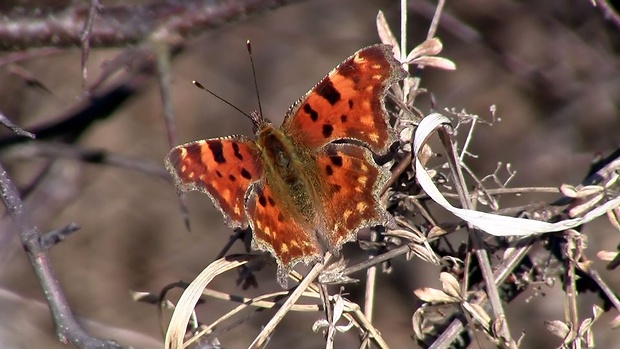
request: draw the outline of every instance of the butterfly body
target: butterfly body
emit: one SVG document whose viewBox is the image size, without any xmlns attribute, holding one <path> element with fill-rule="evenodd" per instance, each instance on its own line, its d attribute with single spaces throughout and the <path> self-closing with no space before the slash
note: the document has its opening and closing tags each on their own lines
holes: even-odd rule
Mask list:
<svg viewBox="0 0 620 349">
<path fill-rule="evenodd" d="M 287 272 L 298 262 L 308 263 L 319 259 L 324 246 L 333 253 L 338 253 L 344 243 L 353 239 L 360 228 L 388 223 L 390 217 L 379 202 L 378 193 L 389 177 L 389 171 L 375 164 L 371 153 L 384 154 L 395 137 L 390 127 L 383 100 L 389 86 L 407 75 L 394 58 L 388 45 L 373 45 L 360 50 L 337 67 L 289 109 L 281 126 L 277 128 L 259 115 L 255 118 L 256 140 L 252 141 L 243 136 L 235 136 L 192 142 L 172 148 L 166 159 L 166 165 L 181 192 L 195 190 L 207 193 L 232 227 L 251 227 L 253 232 L 252 248 L 270 252 L 278 262 L 278 281 L 285 286 Z"/>
<path fill-rule="evenodd" d="M 274 195 L 279 199 L 282 210 L 288 212 L 298 218 L 302 218 L 307 224 L 313 220 L 315 214 L 312 201 L 316 196 L 316 179 L 318 170 L 313 165 L 314 159 L 310 151 L 301 146 L 297 145 L 281 130 L 270 125 L 259 130 L 256 142 L 258 146 L 264 166 L 264 179 L 267 185 L 272 188 Z"/>
</svg>

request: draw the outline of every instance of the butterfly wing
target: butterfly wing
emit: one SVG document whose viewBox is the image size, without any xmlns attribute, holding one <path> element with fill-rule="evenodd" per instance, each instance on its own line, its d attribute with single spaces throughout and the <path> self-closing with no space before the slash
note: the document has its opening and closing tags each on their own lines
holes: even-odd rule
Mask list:
<svg viewBox="0 0 620 349">
<path fill-rule="evenodd" d="M 404 79 L 406 73 L 392 55 L 391 46 L 381 44 L 367 47 L 358 51 L 333 70 L 303 97 L 292 106 L 285 118 L 282 129 L 300 144 L 312 149 L 316 149 L 336 139 L 354 139 L 367 145 L 373 152 L 381 154 L 386 152 L 394 138 L 383 101 L 388 89 L 395 81 Z"/>
<path fill-rule="evenodd" d="M 324 206 L 323 218 L 325 222 L 324 236 L 332 252 L 337 252 L 345 242 L 353 240 L 358 229 L 365 226 L 383 225 L 388 222 L 388 216 L 384 208 L 380 205 L 378 193 L 389 177 L 389 171 L 377 166 L 372 159 L 372 155 L 368 149 L 350 144 L 327 144 L 316 158 L 319 169 L 319 182 L 324 183 L 321 202 Z"/>
<path fill-rule="evenodd" d="M 262 173 L 258 150 L 254 142 L 242 136 L 229 137 L 192 142 L 174 147 L 165 158 L 165 165 L 173 177 L 179 192 L 198 191 L 208 194 L 217 208 L 221 211 L 228 225 L 232 227 L 248 227 L 248 220 L 244 208 L 244 201 L 247 190 L 251 183 L 259 180 Z"/>
<path fill-rule="evenodd" d="M 253 233 L 252 248 L 269 252 L 276 258 L 278 265 L 278 282 L 285 288 L 288 273 L 293 266 L 299 262 L 308 263 L 319 258 L 319 245 L 314 233 L 309 233 L 312 229 L 301 225 L 302 219 L 296 219 L 288 212 L 282 212 L 283 203 L 278 201 L 270 187 L 261 181 L 253 184 L 247 196 L 246 207 L 248 217 L 252 217 L 250 223 Z"/>
</svg>

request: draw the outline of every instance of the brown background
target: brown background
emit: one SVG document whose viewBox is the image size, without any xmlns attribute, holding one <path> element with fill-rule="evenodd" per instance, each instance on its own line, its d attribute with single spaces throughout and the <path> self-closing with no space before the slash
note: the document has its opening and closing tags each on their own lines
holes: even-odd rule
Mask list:
<svg viewBox="0 0 620 349">
<path fill-rule="evenodd" d="M 489 118 L 489 106 L 496 104 L 502 123 L 477 129 L 471 150 L 480 158 L 467 160 L 478 175 L 491 174 L 498 161 L 508 162 L 519 172 L 512 186 L 557 186 L 562 183 L 580 183 L 597 151 L 607 155 L 618 146 L 620 135 L 618 108 L 620 90 L 618 50 L 618 28 L 604 21 L 600 12 L 587 1 L 498 1 L 470 0 L 449 2 L 438 32 L 445 45 L 442 56 L 452 59 L 459 68 L 454 73 L 427 69 L 422 73 L 422 85 L 434 93 L 439 108 L 454 107 Z M 231 234 L 207 196 L 194 193 L 187 196 L 193 231 L 185 231 L 172 184 L 140 173 L 107 166 L 85 165 L 73 160 L 58 160 L 42 192 L 37 192 L 26 202 L 38 227 L 45 232 L 75 221 L 83 228 L 51 251 L 53 264 L 75 314 L 89 320 L 96 333 L 141 348 L 157 347 L 160 336 L 156 307 L 130 301 L 129 290 L 157 291 L 170 282 L 193 279 L 214 258 Z M 252 135 L 251 123 L 229 107 L 191 85 L 191 80 L 198 80 L 246 112 L 257 106 L 245 44 L 246 39 L 252 39 L 263 109 L 267 117 L 280 124 L 287 108 L 338 63 L 364 45 L 378 42 L 374 21 L 378 10 L 384 10 L 393 28 L 398 28 L 398 1 L 342 1 L 318 0 L 292 5 L 212 31 L 188 41 L 188 49 L 173 61 L 171 86 L 180 142 L 236 134 Z M 64 347 L 56 341 L 40 289 L 18 241 L 5 216 L 1 229 L 0 266 L 0 342 L 8 348 Z M 58 55 L 31 60 L 22 65 L 53 91 L 49 94 L 30 87 L 5 70 L 0 70 L 0 110 L 24 127 L 45 121 L 75 103 L 81 91 L 80 52 L 77 48 Z M 94 125 L 79 142 L 84 148 L 95 148 L 161 165 L 168 150 L 158 87 L 154 79 L 149 88 L 126 103 L 114 116 Z M 438 269 L 420 261 L 395 260 L 393 274 L 379 276 L 375 324 L 393 348 L 413 347 L 411 317 L 419 302 L 411 291 L 421 286 L 439 287 Z M 541 295 L 525 294 L 506 307 L 513 337 L 525 331 L 524 347 L 552 347 L 561 343 L 544 330 L 543 320 L 563 319 L 563 299 L 559 280 L 551 289 L 541 285 Z M 323 314 L 289 314 L 275 334 L 270 347 L 314 348 L 323 346 L 323 336 L 311 332 L 311 324 Z M 246 347 L 274 312 L 266 311 L 218 337 L 226 348 Z M 614 250 L 620 236 L 602 218 L 583 229 L 589 238 L 588 254 L 593 260 L 598 249 Z M 409 48 L 424 40 L 434 5 L 430 2 L 412 1 L 409 17 Z M 273 268 L 258 273 L 260 288 L 243 291 L 234 285 L 235 274 L 215 280 L 213 288 L 249 297 L 278 289 Z M 30 183 L 41 159 L 16 160 L 15 149 L 1 155 L 17 184 Z M 597 343 L 602 349 L 616 343 L 620 335 L 607 327 L 614 314 L 607 313 L 595 327 Z M 88 63 L 90 79 L 95 79 L 104 63 L 121 51 L 117 49 L 93 50 Z M 210 299 L 201 308 L 204 321 L 215 319 L 232 305 Z M 357 348 L 356 331 L 337 335 L 337 348 Z M 620 276 L 596 264 L 613 289 L 620 290 Z M 584 296 L 580 315 L 589 316 L 593 296 Z M 350 258 L 361 258 L 358 247 L 350 243 L 344 254 Z M 347 289 L 354 301 L 362 300 L 362 287 Z M 554 196 L 537 196 L 530 199 L 552 201 Z M 423 98 L 419 107 L 428 113 L 428 102 Z M 475 346 L 488 345 L 481 334 Z M 232 251 L 243 252 L 237 244 Z"/>
</svg>

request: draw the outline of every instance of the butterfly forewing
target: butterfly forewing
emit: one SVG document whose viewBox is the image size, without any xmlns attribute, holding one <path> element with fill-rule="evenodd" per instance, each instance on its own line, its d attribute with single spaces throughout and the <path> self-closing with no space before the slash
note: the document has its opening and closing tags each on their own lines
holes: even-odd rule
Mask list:
<svg viewBox="0 0 620 349">
<path fill-rule="evenodd" d="M 331 72 L 289 110 L 282 127 L 298 143 L 311 149 L 316 149 L 336 139 L 354 139 L 367 145 L 376 153 L 385 153 L 394 138 L 384 106 L 384 98 L 390 85 L 404 77 L 406 73 L 392 55 L 391 47 L 387 45 L 373 45 L 360 50 L 341 64 Z"/>
<path fill-rule="evenodd" d="M 232 136 L 230 137 L 193 142 L 177 146 L 171 150 L 165 160 L 166 166 L 172 175 L 179 191 L 185 192 L 194 190 L 206 193 L 211 197 L 215 206 L 219 208 L 231 227 L 243 227 L 248 226 L 248 220 L 245 213 L 244 200 L 246 192 L 250 184 L 259 179 L 262 174 L 262 170 L 255 143 L 242 136 Z"/>
</svg>

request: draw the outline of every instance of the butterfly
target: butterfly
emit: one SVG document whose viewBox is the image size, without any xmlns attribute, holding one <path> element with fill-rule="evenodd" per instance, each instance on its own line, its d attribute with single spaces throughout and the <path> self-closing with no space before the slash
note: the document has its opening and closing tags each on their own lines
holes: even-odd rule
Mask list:
<svg viewBox="0 0 620 349">
<path fill-rule="evenodd" d="M 389 177 L 389 171 L 374 162 L 372 154 L 385 154 L 394 140 L 394 131 L 390 126 L 384 102 L 389 87 L 394 83 L 405 78 L 407 73 L 393 56 L 391 45 L 377 44 L 360 49 L 333 70 L 288 110 L 282 125 L 278 128 L 258 113 L 251 113 L 256 135 L 255 141 L 240 135 L 196 141 L 174 147 L 165 158 L 165 164 L 174 179 L 179 192 L 199 191 L 207 194 L 223 215 L 227 224 L 232 227 L 250 227 L 252 231 L 252 249 L 270 252 L 278 263 L 278 282 L 285 288 L 288 273 L 298 262 L 311 263 L 320 259 L 324 248 L 337 255 L 343 244 L 354 239 L 358 230 L 368 226 L 385 225 L 390 218 L 379 202 L 379 192 Z"/>
</svg>

